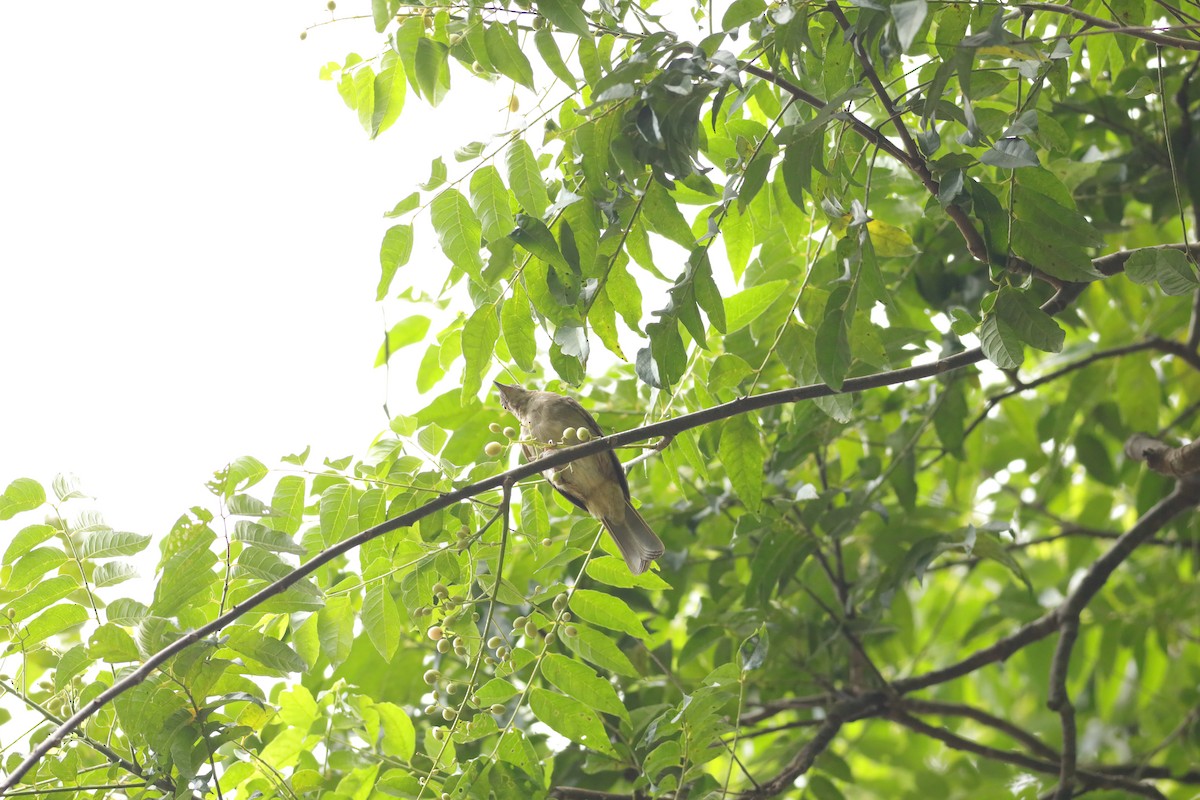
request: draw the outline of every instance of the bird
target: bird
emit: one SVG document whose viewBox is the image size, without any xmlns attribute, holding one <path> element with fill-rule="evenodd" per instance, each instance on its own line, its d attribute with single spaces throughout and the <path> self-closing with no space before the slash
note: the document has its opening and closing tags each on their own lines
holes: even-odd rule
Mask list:
<svg viewBox="0 0 1200 800">
<path fill-rule="evenodd" d="M 601 522 L 616 544 L 630 571 L 635 576 L 641 574 L 665 552 L 663 543 L 630 502 L 630 493 L 624 471 L 615 453 L 610 449 L 543 472 L 553 487 L 569 501 Z M 539 459 L 546 449 L 534 443 L 564 442 L 565 432 L 585 428 L 596 437 L 604 435 L 596 421 L 575 399 L 552 392 L 527 390 L 520 386 L 497 383 L 501 405 L 520 422 L 522 438 L 534 442 L 521 444 L 528 461 Z"/>
</svg>

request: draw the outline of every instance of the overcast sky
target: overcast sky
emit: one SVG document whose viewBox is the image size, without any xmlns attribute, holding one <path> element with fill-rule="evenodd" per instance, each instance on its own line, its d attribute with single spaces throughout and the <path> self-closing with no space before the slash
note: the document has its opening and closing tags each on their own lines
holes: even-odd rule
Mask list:
<svg viewBox="0 0 1200 800">
<path fill-rule="evenodd" d="M 310 444 L 322 455 L 361 453 L 385 425 L 383 372 L 371 368 L 386 320 L 374 300 L 383 213 L 425 179 L 431 157 L 503 128 L 508 88 L 456 77 L 455 89 L 434 117 L 412 95 L 398 124 L 373 143 L 317 69 L 353 49 L 372 56 L 381 47 L 369 19 L 322 26 L 300 41 L 300 30 L 331 17 L 323 2 L 255 2 L 75 4 L 8 3 L 0 30 L 0 140 L 0 488 L 21 475 L 48 483 L 57 471 L 76 473 L 112 527 L 161 535 L 186 507 L 209 500 L 202 483 L 236 455 L 251 454 L 269 464 Z M 392 412 L 417 410 L 425 402 L 393 376 Z"/>
</svg>

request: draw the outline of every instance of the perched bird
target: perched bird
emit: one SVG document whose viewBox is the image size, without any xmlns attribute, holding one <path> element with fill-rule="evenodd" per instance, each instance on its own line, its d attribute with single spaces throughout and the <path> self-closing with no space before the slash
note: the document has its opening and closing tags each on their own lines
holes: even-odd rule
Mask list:
<svg viewBox="0 0 1200 800">
<path fill-rule="evenodd" d="M 544 472 L 552 486 L 571 502 L 599 520 L 615 541 L 631 572 L 635 575 L 643 573 L 664 551 L 664 545 L 630 502 L 630 494 L 624 471 L 614 452 L 610 449 Z M 565 431 L 585 428 L 596 436 L 604 435 L 593 417 L 574 399 L 550 392 L 526 390 L 522 387 L 497 383 L 502 406 L 520 421 L 522 438 L 545 443 L 563 443 Z M 524 456 L 531 461 L 541 457 L 545 448 L 523 443 Z"/>
</svg>

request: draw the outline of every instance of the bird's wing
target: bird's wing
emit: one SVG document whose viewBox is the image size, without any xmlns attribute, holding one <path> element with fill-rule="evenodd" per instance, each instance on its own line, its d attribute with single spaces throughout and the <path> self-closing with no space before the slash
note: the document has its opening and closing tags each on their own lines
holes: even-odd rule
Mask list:
<svg viewBox="0 0 1200 800">
<path fill-rule="evenodd" d="M 585 504 L 582 500 L 563 490 L 556 485 L 551 481 L 552 487 L 572 503 L 583 511 L 587 512 L 588 510 Z M 528 445 L 523 444 L 522 449 L 526 459 L 529 462 L 535 461 L 541 456 Z"/>
<path fill-rule="evenodd" d="M 562 399 L 566 401 L 571 408 L 578 413 L 584 422 L 584 426 L 588 428 L 592 433 L 599 437 L 604 437 L 604 433 L 592 415 L 574 398 L 564 396 Z M 610 449 L 606 454 L 611 461 L 612 466 L 621 485 L 625 500 L 630 500 L 630 493 L 625 472 L 619 460 L 614 451 Z"/>
</svg>

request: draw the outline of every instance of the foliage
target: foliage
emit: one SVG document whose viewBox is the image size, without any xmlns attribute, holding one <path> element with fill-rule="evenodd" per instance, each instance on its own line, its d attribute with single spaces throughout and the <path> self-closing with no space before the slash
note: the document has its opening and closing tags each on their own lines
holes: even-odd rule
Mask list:
<svg viewBox="0 0 1200 800">
<path fill-rule="evenodd" d="M 952 797 L 1193 796 L 1200 735 L 1195 469 L 1155 472 L 1164 459 L 1122 445 L 1133 433 L 1151 433 L 1161 453 L 1195 430 L 1200 393 L 1200 308 L 1194 239 L 1200 196 L 1196 18 L 1163 0 L 1023 4 L 866 0 L 847 5 L 749 0 L 681 7 L 567 0 L 412 7 L 372 0 L 384 52 L 323 69 L 371 137 L 385 133 L 415 96 L 435 106 L 462 80 L 493 81 L 533 111 L 497 144 L 467 143 L 388 214 L 377 297 L 401 318 L 379 349 L 380 366 L 421 343 L 414 394 L 362 457 L 308 465 L 306 451 L 275 469 L 243 456 L 213 475 L 211 508 L 192 508 L 159 540 L 109 528 L 70 480 L 14 480 L 0 497 L 0 520 L 8 520 L 0 574 L 4 763 L 11 783 L 59 798 L 108 794 L 285 798 Z M 499 428 L 507 424 L 487 381 L 503 369 L 513 381 L 579 395 L 605 430 L 628 433 L 554 454 L 561 461 L 614 444 L 655 441 L 629 473 L 633 494 L 669 549 L 655 572 L 633 577 L 587 519 L 517 461 Z M 430 227 L 443 259 L 432 296 L 407 261 Z M 127 590 L 136 574 L 154 580 L 151 592 Z"/>
</svg>

